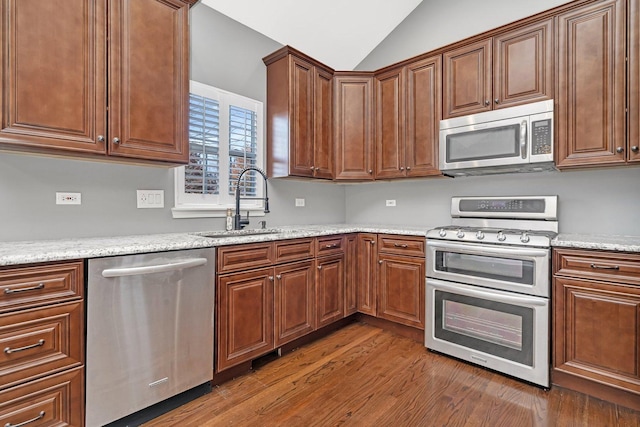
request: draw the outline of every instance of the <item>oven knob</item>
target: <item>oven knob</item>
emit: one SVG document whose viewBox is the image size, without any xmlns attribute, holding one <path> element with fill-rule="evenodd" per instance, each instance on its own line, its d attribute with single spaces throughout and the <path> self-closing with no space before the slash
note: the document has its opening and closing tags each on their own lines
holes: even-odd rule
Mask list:
<svg viewBox="0 0 640 427">
<path fill-rule="evenodd" d="M 483 232 L 484 231 L 478 230 L 476 234 L 476 238 L 479 240 L 483 240 L 485 236 Z"/>
<path fill-rule="evenodd" d="M 497 240 L 502 242 L 506 240 L 506 236 L 501 230 L 497 235 Z"/>
<path fill-rule="evenodd" d="M 442 229 L 440 229 L 439 234 L 440 237 L 445 237 L 447 233 L 446 234 L 446 230 Z"/>
<path fill-rule="evenodd" d="M 530 239 L 529 235 L 525 232 L 523 232 L 520 237 L 520 241 L 523 243 L 527 243 L 531 240 Z"/>
<path fill-rule="evenodd" d="M 462 230 L 458 230 L 457 235 L 458 238 L 462 238 L 466 235 L 465 234 Z"/>
</svg>

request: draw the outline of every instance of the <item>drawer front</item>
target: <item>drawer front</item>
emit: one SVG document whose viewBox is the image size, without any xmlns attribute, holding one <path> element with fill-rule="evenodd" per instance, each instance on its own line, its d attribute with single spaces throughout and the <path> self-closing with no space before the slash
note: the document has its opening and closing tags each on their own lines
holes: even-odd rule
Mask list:
<svg viewBox="0 0 640 427">
<path fill-rule="evenodd" d="M 560 249 L 554 250 L 554 263 L 553 267 L 555 275 L 570 277 L 583 278 L 601 280 L 634 285 L 640 285 L 640 256 L 633 254 L 611 253 L 607 252 L 595 251 Z"/>
<path fill-rule="evenodd" d="M 84 426 L 84 412 L 83 408 L 84 394 L 83 388 L 84 381 L 83 367 L 75 369 L 58 374 L 46 377 L 40 380 L 30 382 L 0 392 L 0 426 L 22 426 L 26 427 L 47 426 Z"/>
<path fill-rule="evenodd" d="M 394 235 L 378 235 L 378 251 L 381 253 L 397 254 L 401 255 L 412 256 L 425 257 L 426 238 L 422 238 Z"/>
<path fill-rule="evenodd" d="M 276 263 L 280 263 L 303 260 L 315 257 L 314 239 L 309 238 L 307 239 L 298 239 L 275 242 L 275 251 Z"/>
<path fill-rule="evenodd" d="M 267 243 L 245 244 L 219 248 L 217 256 L 217 272 L 221 273 L 244 270 L 272 265 L 274 261 L 274 245 L 271 241 Z"/>
<path fill-rule="evenodd" d="M 344 236 L 340 235 L 339 236 L 319 237 L 316 240 L 317 244 L 316 245 L 317 250 L 316 251 L 317 256 L 322 256 L 336 253 L 340 253 L 344 251 Z"/>
<path fill-rule="evenodd" d="M 82 298 L 84 278 L 82 260 L 73 262 L 57 263 L 20 267 L 13 267 L 0 269 L 0 313 L 20 308 L 25 308 L 73 299 Z"/>
<path fill-rule="evenodd" d="M 3 350 L 0 354 L 0 389 L 43 376 L 49 373 L 83 364 L 83 341 L 84 337 L 83 326 L 83 302 L 71 302 L 50 307 L 21 311 L 14 314 L 7 314 L 0 316 L 0 346 Z"/>
</svg>

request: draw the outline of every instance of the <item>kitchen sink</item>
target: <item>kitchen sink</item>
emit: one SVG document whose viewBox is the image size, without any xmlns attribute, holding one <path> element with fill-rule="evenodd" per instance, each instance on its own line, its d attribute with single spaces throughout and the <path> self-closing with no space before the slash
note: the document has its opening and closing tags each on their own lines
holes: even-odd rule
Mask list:
<svg viewBox="0 0 640 427">
<path fill-rule="evenodd" d="M 268 235 L 279 234 L 281 231 L 275 230 L 252 229 L 254 230 L 245 230 L 223 231 L 216 231 L 206 232 L 190 233 L 193 235 L 210 238 L 224 238 L 235 237 Z"/>
</svg>

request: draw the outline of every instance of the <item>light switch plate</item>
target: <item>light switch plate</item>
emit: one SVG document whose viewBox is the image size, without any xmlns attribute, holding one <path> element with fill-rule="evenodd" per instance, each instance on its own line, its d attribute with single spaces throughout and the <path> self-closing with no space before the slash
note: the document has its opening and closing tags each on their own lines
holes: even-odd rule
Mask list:
<svg viewBox="0 0 640 427">
<path fill-rule="evenodd" d="M 387 199 L 386 202 L 386 206 L 389 207 L 395 207 L 396 205 L 396 200 L 394 199 Z"/>
<path fill-rule="evenodd" d="M 56 192 L 56 205 L 81 205 L 81 193 L 63 192 Z"/>
<path fill-rule="evenodd" d="M 295 206 L 298 207 L 304 207 L 305 205 L 305 199 L 303 198 L 296 198 L 295 201 Z"/>
<path fill-rule="evenodd" d="M 137 190 L 137 208 L 164 208 L 164 190 Z"/>
</svg>

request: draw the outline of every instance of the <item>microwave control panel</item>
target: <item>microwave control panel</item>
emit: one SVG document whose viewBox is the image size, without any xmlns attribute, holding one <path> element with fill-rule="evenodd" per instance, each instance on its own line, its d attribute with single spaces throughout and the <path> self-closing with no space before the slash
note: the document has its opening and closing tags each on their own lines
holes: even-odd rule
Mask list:
<svg viewBox="0 0 640 427">
<path fill-rule="evenodd" d="M 551 119 L 546 119 L 544 120 L 532 121 L 532 154 L 535 155 L 552 154 L 552 132 Z"/>
</svg>

